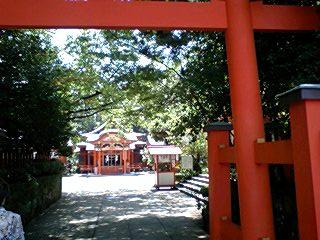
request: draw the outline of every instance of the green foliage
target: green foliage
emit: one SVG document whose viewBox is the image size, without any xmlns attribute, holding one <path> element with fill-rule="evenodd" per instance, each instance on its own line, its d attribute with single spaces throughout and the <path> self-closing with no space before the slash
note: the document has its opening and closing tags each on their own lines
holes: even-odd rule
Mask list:
<svg viewBox="0 0 320 240">
<path fill-rule="evenodd" d="M 208 231 L 209 231 L 209 219 L 210 221 L 209 212 L 209 203 L 208 201 L 203 203 L 202 201 L 201 204 L 198 200 L 198 209 L 201 209 L 202 220 L 204 225 L 205 230 Z M 205 186 L 204 186 L 200 189 L 200 193 L 203 197 L 208 199 L 209 195 L 209 188 Z"/>
<path fill-rule="evenodd" d="M 210 221 L 209 216 L 210 218 L 209 211 L 209 204 L 206 204 L 202 207 L 201 212 L 202 218 L 204 226 L 204 229 L 208 232 L 209 232 L 209 228 L 210 224 L 209 219 Z"/>
<path fill-rule="evenodd" d="M 214 33 L 179 31 L 166 32 L 160 31 L 146 31 L 142 32 L 136 31 L 86 31 L 74 41 L 70 41 L 67 49 L 76 59 L 73 69 L 80 77 L 65 81 L 69 92 L 75 92 L 75 112 L 95 114 L 83 120 L 80 115 L 73 114 L 77 119 L 77 128 L 92 130 L 96 122 L 108 121 L 111 127 L 130 128 L 134 125 L 146 129 L 158 140 L 181 144 L 184 136 L 191 138 L 191 142 L 198 141 L 203 128 L 208 122 L 217 121 L 228 121 L 232 119 L 231 113 L 224 34 L 220 33 Z M 256 44 L 263 109 L 266 123 L 266 131 L 268 139 L 288 138 L 290 134 L 288 122 L 288 110 L 281 106 L 275 96 L 301 83 L 318 83 L 319 61 L 317 43 L 319 39 L 319 32 L 301 33 L 256 33 Z M 305 1 L 294 1 L 293 4 L 305 4 Z M 196 160 L 205 158 L 192 154 Z M 271 0 L 272 4 L 280 2 Z M 85 96 L 79 100 L 77 96 Z"/>
<path fill-rule="evenodd" d="M 0 177 L 6 181 L 9 185 L 9 195 L 6 199 L 5 207 L 9 210 L 13 211 L 21 215 L 24 223 L 28 222 L 35 216 L 39 214 L 51 204 L 60 198 L 61 194 L 61 174 L 64 170 L 64 167 L 62 163 L 58 161 L 45 161 L 41 162 L 35 162 L 22 169 L 17 168 L 15 169 L 0 169 Z"/>
<path fill-rule="evenodd" d="M 180 169 L 180 170 L 176 175 L 176 177 L 177 181 L 182 182 L 188 180 L 189 180 L 194 176 L 198 175 L 197 174 L 196 172 L 190 169 Z"/>
<path fill-rule="evenodd" d="M 200 194 L 202 194 L 202 196 L 208 198 L 209 196 L 209 188 L 207 186 L 203 186 L 200 190 Z"/>
<path fill-rule="evenodd" d="M 170 170 L 171 169 L 171 165 L 173 164 L 170 163 L 158 163 L 158 168 L 159 172 L 165 172 Z"/>
<path fill-rule="evenodd" d="M 279 103 L 279 99 L 274 97 L 278 94 L 284 92 L 302 83 L 320 83 L 319 77 L 319 68 L 320 64 L 318 43 L 320 39 L 320 34 L 317 32 L 301 33 L 297 34 L 289 33 L 256 33 L 257 56 L 259 69 L 260 85 L 262 96 L 263 111 L 266 123 L 266 131 L 268 140 L 286 138 L 290 136 L 288 109 Z"/>
<path fill-rule="evenodd" d="M 142 157 L 142 161 L 147 163 L 149 165 L 153 165 L 154 163 L 154 159 L 153 157 L 149 152 L 147 148 L 144 148 L 143 150 Z"/>
<path fill-rule="evenodd" d="M 111 101 L 112 104 L 102 108 L 89 122 L 100 121 L 107 121 L 110 127 L 130 128 L 134 125 L 148 130 L 156 140 L 164 140 L 168 142 L 181 145 L 193 156 L 197 172 L 201 172 L 201 165 L 205 165 L 206 151 L 204 134 L 200 132 L 205 124 L 210 120 L 226 119 L 230 115 L 228 85 L 226 74 L 226 63 L 224 46 L 222 34 L 211 34 L 176 31 L 170 33 L 156 32 L 122 31 L 84 31 L 83 34 L 68 44 L 68 51 L 75 56 L 76 62 L 73 67 L 75 72 L 79 72 L 87 79 L 86 84 L 80 85 L 67 82 L 71 90 L 81 96 L 92 96 L 89 101 L 82 101 L 77 105 L 79 109 L 95 109 L 107 99 L 113 98 L 120 101 Z M 78 116 L 78 129 L 83 129 L 87 124 L 87 118 L 83 120 Z M 188 142 L 182 142 L 185 135 Z M 103 93 L 108 94 L 102 98 Z"/>
<path fill-rule="evenodd" d="M 41 161 L 43 162 L 38 162 L 31 165 L 29 167 L 27 170 L 31 175 L 36 176 L 42 176 L 49 175 L 60 174 L 64 172 L 65 171 L 65 167 L 63 163 L 59 161 Z"/>
<path fill-rule="evenodd" d="M 127 38 L 128 32 L 122 31 L 91 31 L 83 30 L 80 36 L 74 39 L 69 39 L 66 50 L 74 59 L 72 65 L 68 66 L 70 70 L 67 76 L 59 81 L 59 85 L 64 86 L 64 91 L 71 104 L 71 109 L 69 112 L 73 121 L 73 125 L 77 132 L 87 132 L 92 130 L 98 125 L 106 121 L 108 122 L 108 127 L 124 129 L 127 125 L 123 117 L 124 111 L 128 114 L 131 109 L 130 101 L 125 92 L 125 82 L 129 80 L 124 78 L 122 83 L 118 81 L 118 77 L 128 74 L 132 71 L 132 63 L 137 60 L 136 54 L 124 49 L 120 50 L 121 46 L 120 42 Z"/>
<path fill-rule="evenodd" d="M 207 167 L 207 146 L 206 135 L 204 132 L 200 132 L 198 135 L 192 138 L 189 134 L 181 138 L 181 140 L 176 142 L 182 148 L 182 152 L 186 155 L 192 156 L 193 160 L 193 170 L 199 174 L 205 172 Z"/>
<path fill-rule="evenodd" d="M 79 161 L 79 157 L 78 153 L 73 153 L 72 155 L 67 158 L 67 162 L 71 165 L 70 173 L 72 173 L 73 174 L 78 172 L 79 170 L 79 165 L 78 167 Z"/>
<path fill-rule="evenodd" d="M 5 207 L 6 209 L 17 213 L 21 215 L 24 224 L 30 221 L 31 219 L 39 214 L 53 203 L 58 200 L 61 196 L 61 175 L 60 174 L 56 175 L 52 175 L 34 178 L 31 178 L 30 180 L 22 182 L 14 182 L 10 184 L 10 194 L 6 201 Z"/>
<path fill-rule="evenodd" d="M 0 177 L 7 181 L 8 183 L 27 182 L 33 182 L 36 177 L 51 175 L 62 174 L 65 169 L 64 164 L 57 160 L 53 160 L 51 161 L 46 161 L 36 162 L 30 163 L 24 168 L 4 169 L 6 168 L 1 169 L 0 173 Z"/>
<path fill-rule="evenodd" d="M 59 154 L 57 155 L 69 157 L 73 154 L 73 148 L 69 146 L 65 145 L 63 146 L 62 146 L 58 149 L 57 153 Z"/>
<path fill-rule="evenodd" d="M 55 84 L 55 80 L 63 76 L 64 70 L 59 61 L 57 50 L 51 46 L 49 36 L 46 32 L 37 30 L 0 30 L 0 74 L 1 78 L 0 83 L 0 127 L 5 131 L 8 138 L 14 143 L 15 147 L 19 146 L 27 149 L 31 148 L 41 154 L 48 154 L 51 149 L 58 149 L 65 146 L 70 136 L 71 130 L 69 126 L 69 117 L 67 113 L 69 106 L 68 102 L 63 96 L 60 87 Z"/>
</svg>

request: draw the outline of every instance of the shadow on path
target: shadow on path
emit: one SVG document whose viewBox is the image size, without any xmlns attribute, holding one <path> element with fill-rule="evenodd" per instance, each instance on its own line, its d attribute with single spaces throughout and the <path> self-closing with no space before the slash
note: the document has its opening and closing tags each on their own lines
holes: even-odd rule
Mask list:
<svg viewBox="0 0 320 240">
<path fill-rule="evenodd" d="M 79 193 L 64 193 L 62 199 L 48 209 L 48 211 L 31 222 L 25 229 L 27 240 L 57 239 L 62 240 L 75 239 L 140 240 L 150 239 L 151 240 L 175 240 L 208 239 L 208 237 L 202 229 L 201 217 L 196 207 L 196 202 L 178 191 L 154 191 L 142 189 L 138 190 L 129 190 L 124 189 L 120 190 L 106 191 L 102 193 L 83 192 Z"/>
</svg>

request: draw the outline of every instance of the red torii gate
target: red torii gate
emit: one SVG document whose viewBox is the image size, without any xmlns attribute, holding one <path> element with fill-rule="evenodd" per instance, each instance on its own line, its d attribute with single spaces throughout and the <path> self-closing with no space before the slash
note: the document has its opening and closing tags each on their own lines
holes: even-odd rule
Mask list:
<svg viewBox="0 0 320 240">
<path fill-rule="evenodd" d="M 241 225 L 240 230 L 231 224 L 227 225 L 222 223 L 226 220 L 224 216 L 228 217 L 227 196 L 228 189 L 219 188 L 213 189 L 212 183 L 221 181 L 223 187 L 228 174 L 218 163 L 216 158 L 219 144 L 223 144 L 226 140 L 222 132 L 209 132 L 209 168 L 215 172 L 210 177 L 210 206 L 218 207 L 211 212 L 211 239 L 219 239 L 268 240 L 275 239 L 273 221 L 268 169 L 268 164 L 258 164 L 255 153 L 255 140 L 264 138 L 264 129 L 254 40 L 253 31 L 286 31 L 319 30 L 320 22 L 318 9 L 314 7 L 304 7 L 263 5 L 261 1 L 237 0 L 215 1 L 202 3 L 142 1 L 83 0 L 0 0 L 0 28 L 87 28 L 172 30 L 177 29 L 215 31 L 225 31 L 231 96 L 232 114 L 234 120 L 235 140 L 234 156 L 238 172 Z M 311 213 L 304 207 L 300 212 L 298 201 L 299 226 L 300 238 L 304 240 L 320 240 L 320 197 L 312 191 L 312 185 L 318 184 L 317 179 L 306 175 L 307 188 L 312 192 L 308 199 L 312 205 Z M 296 192 L 298 196 L 306 193 L 299 188 Z M 320 155 L 316 159 L 320 162 Z"/>
</svg>

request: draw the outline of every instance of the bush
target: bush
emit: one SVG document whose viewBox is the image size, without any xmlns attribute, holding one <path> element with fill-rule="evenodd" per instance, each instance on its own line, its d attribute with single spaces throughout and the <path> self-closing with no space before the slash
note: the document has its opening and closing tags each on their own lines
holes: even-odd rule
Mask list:
<svg viewBox="0 0 320 240">
<path fill-rule="evenodd" d="M 202 194 L 202 196 L 208 198 L 209 194 L 209 190 L 208 186 L 203 186 L 200 190 L 200 194 Z"/>
<path fill-rule="evenodd" d="M 180 182 L 184 182 L 183 181 L 191 179 L 192 177 L 197 175 L 195 171 L 188 169 L 181 169 L 179 173 L 176 175 L 176 179 Z"/>
<path fill-rule="evenodd" d="M 201 204 L 198 200 L 198 208 L 201 209 L 201 213 L 205 230 L 208 231 L 209 231 L 209 202 L 203 203 Z M 201 188 L 200 192 L 204 198 L 205 197 L 208 198 L 209 196 L 209 188 L 204 186 L 204 187 Z"/>
<path fill-rule="evenodd" d="M 63 163 L 57 160 L 53 160 L 55 161 L 47 161 L 37 162 L 33 163 L 27 167 L 26 171 L 30 173 L 31 175 L 36 176 L 44 176 L 49 175 L 60 174 L 64 172 L 65 171 L 65 167 Z"/>
<path fill-rule="evenodd" d="M 203 221 L 204 227 L 204 228 L 208 233 L 209 229 L 209 205 L 207 202 L 206 204 L 202 206 L 202 210 L 201 213 Z"/>
<path fill-rule="evenodd" d="M 64 166 L 60 161 L 53 161 L 33 162 L 22 169 L 0 169 L 0 177 L 4 179 L 9 185 L 9 190 L 10 192 L 5 205 L 6 209 L 20 214 L 24 223 L 28 222 L 35 216 L 39 214 L 51 204 L 59 199 L 61 195 L 61 174 L 64 170 Z"/>
<path fill-rule="evenodd" d="M 61 174 L 55 175 L 43 176 L 35 178 L 30 178 L 29 181 L 24 182 L 10 183 L 10 194 L 6 201 L 5 207 L 6 209 L 17 213 L 21 215 L 23 223 L 25 224 L 31 220 L 34 217 L 40 214 L 44 210 L 61 197 Z"/>
</svg>

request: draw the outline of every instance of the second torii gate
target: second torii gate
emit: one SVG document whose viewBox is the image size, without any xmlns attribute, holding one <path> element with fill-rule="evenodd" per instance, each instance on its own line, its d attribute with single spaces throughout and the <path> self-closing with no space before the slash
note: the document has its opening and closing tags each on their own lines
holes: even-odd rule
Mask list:
<svg viewBox="0 0 320 240">
<path fill-rule="evenodd" d="M 320 25 L 319 14 L 316 7 L 304 7 L 263 5 L 262 1 L 234 0 L 204 2 L 200 3 L 181 2 L 134 1 L 90 0 L 0 0 L 0 28 L 90 28 L 113 29 L 144 29 L 167 30 L 181 29 L 192 30 L 225 31 L 231 96 L 232 114 L 234 120 L 235 140 L 235 160 L 238 172 L 241 226 L 241 236 L 243 240 L 275 239 L 273 221 L 268 169 L 267 165 L 257 164 L 255 160 L 255 151 L 254 144 L 257 139 L 264 138 L 264 130 L 262 110 L 259 87 L 255 45 L 253 34 L 255 30 L 264 31 L 287 31 L 318 30 Z M 211 233 L 211 239 L 221 239 L 220 235 Z M 307 238 L 300 233 L 301 240 L 313 240 Z M 213 152 L 216 146 L 210 146 Z M 214 199 L 210 198 L 211 207 Z M 214 179 L 214 175 L 209 176 Z"/>
</svg>

